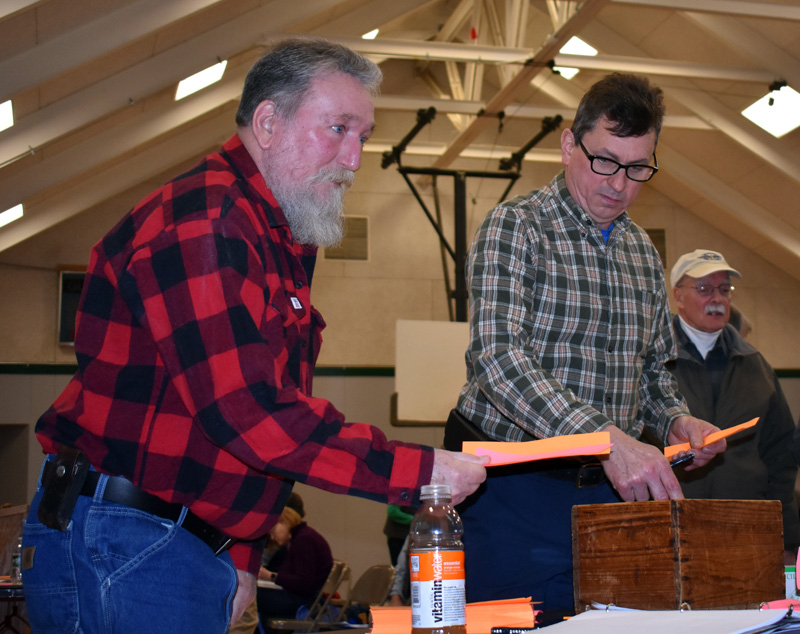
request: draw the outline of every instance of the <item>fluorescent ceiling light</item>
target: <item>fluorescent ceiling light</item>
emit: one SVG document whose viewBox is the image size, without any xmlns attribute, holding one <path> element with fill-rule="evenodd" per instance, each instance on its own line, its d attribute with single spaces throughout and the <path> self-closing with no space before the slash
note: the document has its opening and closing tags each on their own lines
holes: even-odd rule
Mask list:
<svg viewBox="0 0 800 634">
<path fill-rule="evenodd" d="M 0 227 L 4 226 L 22 217 L 23 215 L 23 204 L 19 204 L 7 210 L 0 213 Z"/>
<path fill-rule="evenodd" d="M 13 126 L 14 122 L 12 100 L 8 100 L 0 104 L 0 131 L 4 130 Z"/>
<path fill-rule="evenodd" d="M 788 86 L 784 86 L 778 91 L 772 91 L 742 111 L 742 115 L 777 138 L 779 138 L 800 126 L 800 95 L 795 90 Z"/>
<path fill-rule="evenodd" d="M 559 51 L 561 54 L 565 54 L 589 56 L 597 56 L 599 51 L 576 36 L 572 36 Z M 570 67 L 554 66 L 553 70 L 557 72 L 566 79 L 571 79 L 580 72 L 578 68 Z"/>
<path fill-rule="evenodd" d="M 175 98 L 176 101 L 205 88 L 221 79 L 224 73 L 227 63 L 227 59 L 218 63 L 190 76 L 179 82 Z"/>
<path fill-rule="evenodd" d="M 377 36 L 379 33 L 379 29 L 375 29 L 362 35 L 362 39 L 370 40 L 374 40 Z"/>
</svg>

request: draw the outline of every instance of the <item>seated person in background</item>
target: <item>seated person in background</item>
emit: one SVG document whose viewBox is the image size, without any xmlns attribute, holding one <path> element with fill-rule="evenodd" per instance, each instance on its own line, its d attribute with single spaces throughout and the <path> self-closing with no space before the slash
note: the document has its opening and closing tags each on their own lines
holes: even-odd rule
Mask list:
<svg viewBox="0 0 800 634">
<path fill-rule="evenodd" d="M 699 249 L 679 257 L 671 272 L 671 283 L 679 314 L 673 318 L 679 356 L 666 366 L 673 374 L 692 414 L 724 429 L 760 416 L 756 426 L 728 440 L 728 448 L 703 467 L 688 471 L 677 467 L 676 472 L 686 498 L 780 500 L 783 510 L 783 527 L 786 563 L 794 564 L 800 542 L 800 520 L 794 490 L 797 468 L 791 454 L 794 421 L 774 370 L 765 359 L 729 322 L 732 290 L 731 277 L 741 277 L 739 272 L 730 267 L 722 255 L 713 251 Z"/>
<path fill-rule="evenodd" d="M 285 559 L 288 548 L 288 543 L 280 544 L 273 539 L 270 532 L 266 545 L 262 554 L 260 577 L 264 574 L 264 569 L 271 570 L 278 570 Z M 305 516 L 304 504 L 300 495 L 293 491 L 290 495 L 286 503 L 285 507 L 296 511 L 302 521 Z"/>
<path fill-rule="evenodd" d="M 302 606 L 309 606 L 323 586 L 332 568 L 333 560 L 330 547 L 324 537 L 305 523 L 297 511 L 287 507 L 283 511 L 279 520 L 270 531 L 270 539 L 280 546 L 286 546 L 286 554 L 279 566 L 273 569 L 272 561 L 269 569 L 262 567 L 259 573 L 259 578 L 274 582 L 282 588 L 276 589 L 259 587 L 257 593 L 258 612 L 262 626 L 266 632 L 270 632 L 268 625 L 270 618 L 295 618 L 298 610 Z"/>
<path fill-rule="evenodd" d="M 230 626 L 228 634 L 254 634 L 258 625 L 257 599 L 255 596 L 238 621 Z M 274 540 L 269 539 L 262 554 L 261 567 L 275 570 L 279 568 L 286 554 L 287 545 L 279 545 Z M 285 506 L 294 510 L 304 519 L 305 514 L 303 501 L 300 495 L 292 490 Z"/>
<path fill-rule="evenodd" d="M 406 536 L 398 555 L 395 567 L 395 578 L 389 594 L 388 604 L 392 606 L 406 606 L 410 592 L 410 582 L 409 559 L 408 553 L 410 538 Z"/>
</svg>

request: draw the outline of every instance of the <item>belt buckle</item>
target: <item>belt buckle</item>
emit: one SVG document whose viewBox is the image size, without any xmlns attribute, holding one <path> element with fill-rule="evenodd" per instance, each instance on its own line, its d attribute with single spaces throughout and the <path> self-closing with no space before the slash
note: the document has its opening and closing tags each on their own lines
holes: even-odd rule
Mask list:
<svg viewBox="0 0 800 634">
<path fill-rule="evenodd" d="M 580 466 L 578 472 L 576 483 L 576 488 L 587 488 L 594 487 L 602 483 L 605 478 L 605 473 L 601 464 L 599 463 L 588 463 Z"/>
</svg>

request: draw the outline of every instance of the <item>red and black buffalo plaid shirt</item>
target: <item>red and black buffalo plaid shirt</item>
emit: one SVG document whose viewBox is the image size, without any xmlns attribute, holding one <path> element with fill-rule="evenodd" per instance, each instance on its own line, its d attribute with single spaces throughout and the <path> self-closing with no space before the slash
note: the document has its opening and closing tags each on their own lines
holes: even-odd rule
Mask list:
<svg viewBox="0 0 800 634">
<path fill-rule="evenodd" d="M 82 449 L 100 472 L 123 476 L 157 497 L 184 505 L 229 536 L 256 542 L 238 544 L 230 551 L 238 568 L 256 573 L 264 535 L 277 520 L 294 480 L 333 492 L 404 505 L 417 501 L 420 486 L 430 481 L 434 452 L 428 447 L 388 441 L 379 429 L 365 424 L 348 424 L 330 402 L 311 396 L 312 376 L 325 322 L 311 304 L 309 287 L 317 250 L 293 242 L 285 217 L 236 134 L 220 150 L 144 199 L 93 249 L 78 313 L 75 346 L 79 370 L 61 395 L 37 423 L 37 435 L 46 452 L 54 453 L 62 443 Z"/>
</svg>

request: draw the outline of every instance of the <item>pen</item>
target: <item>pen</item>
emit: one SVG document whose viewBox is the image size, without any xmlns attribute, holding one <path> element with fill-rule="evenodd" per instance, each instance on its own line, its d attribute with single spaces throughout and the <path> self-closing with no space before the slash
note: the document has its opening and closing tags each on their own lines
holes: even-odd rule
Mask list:
<svg viewBox="0 0 800 634">
<path fill-rule="evenodd" d="M 691 461 L 695 456 L 692 452 L 681 457 L 676 458 L 670 462 L 670 467 L 675 467 L 681 464 Z"/>
</svg>

